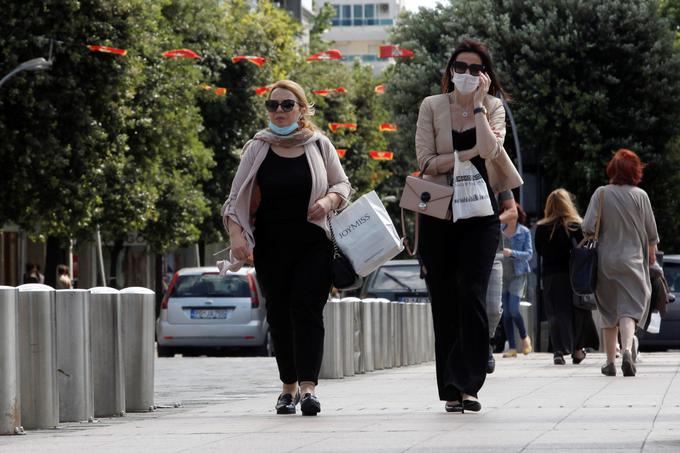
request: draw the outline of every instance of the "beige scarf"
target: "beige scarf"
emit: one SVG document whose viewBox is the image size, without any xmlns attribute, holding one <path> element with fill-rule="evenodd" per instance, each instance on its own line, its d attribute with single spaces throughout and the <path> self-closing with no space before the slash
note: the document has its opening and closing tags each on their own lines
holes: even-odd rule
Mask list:
<svg viewBox="0 0 680 453">
<path fill-rule="evenodd" d="M 277 135 L 267 128 L 256 133 L 252 139 L 261 140 L 272 145 L 288 148 L 296 147 L 305 145 L 314 136 L 315 132 L 307 128 L 299 129 L 289 135 L 285 136 Z"/>
</svg>

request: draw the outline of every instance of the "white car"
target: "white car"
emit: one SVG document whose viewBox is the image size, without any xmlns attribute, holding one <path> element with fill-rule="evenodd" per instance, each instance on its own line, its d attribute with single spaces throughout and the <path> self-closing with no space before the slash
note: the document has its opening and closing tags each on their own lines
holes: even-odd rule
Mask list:
<svg viewBox="0 0 680 453">
<path fill-rule="evenodd" d="M 266 302 L 258 285 L 254 269 L 245 267 L 238 271 L 220 277 L 217 267 L 183 268 L 175 273 L 161 304 L 160 314 L 156 325 L 158 357 L 172 357 L 175 353 L 188 352 L 193 348 L 249 347 L 260 355 L 273 355 L 273 349 L 266 317 Z"/>
</svg>

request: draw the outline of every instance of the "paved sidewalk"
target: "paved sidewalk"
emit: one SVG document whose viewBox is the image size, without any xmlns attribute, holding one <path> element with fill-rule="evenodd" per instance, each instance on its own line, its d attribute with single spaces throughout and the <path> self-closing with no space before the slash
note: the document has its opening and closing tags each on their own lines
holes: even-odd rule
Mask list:
<svg viewBox="0 0 680 453">
<path fill-rule="evenodd" d="M 598 370 L 604 358 L 602 354 L 590 354 L 583 364 L 555 367 L 549 354 L 535 354 L 515 359 L 498 359 L 497 371 L 489 377 L 480 395 L 484 408 L 481 414 L 447 414 L 437 399 L 433 363 L 372 373 L 334 381 L 322 381 L 318 393 L 322 403 L 322 412 L 318 417 L 276 416 L 273 411 L 277 390 L 275 365 L 272 358 L 175 358 L 157 360 L 157 403 L 165 405 L 182 400 L 184 407 L 163 409 L 147 414 L 133 414 L 117 419 L 103 419 L 97 424 L 65 424 L 57 430 L 33 431 L 24 436 L 0 437 L 0 452 L 278 452 L 365 452 L 496 451 L 500 452 L 541 451 L 680 452 L 680 353 L 643 354 L 636 378 L 615 377 L 607 379 Z"/>
</svg>

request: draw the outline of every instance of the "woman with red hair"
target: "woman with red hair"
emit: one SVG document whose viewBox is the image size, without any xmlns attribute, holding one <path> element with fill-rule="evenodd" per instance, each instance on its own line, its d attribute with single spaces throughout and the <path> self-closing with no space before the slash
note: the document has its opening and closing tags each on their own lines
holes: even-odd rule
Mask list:
<svg viewBox="0 0 680 453">
<path fill-rule="evenodd" d="M 600 371 L 607 376 L 616 376 L 615 359 L 616 355 L 617 333 L 621 333 L 622 371 L 624 376 L 635 376 L 636 371 L 631 352 L 636 323 L 644 326 L 651 293 L 649 266 L 655 262 L 656 247 L 659 241 L 654 215 L 647 193 L 636 186 L 641 182 L 644 165 L 635 153 L 626 149 L 619 149 L 605 168 L 610 184 L 598 188 L 592 196 L 582 227 L 587 237 L 595 234 L 598 212 L 601 216 L 598 249 L 598 276 L 596 292 L 598 310 L 604 325 L 604 341 L 607 361 Z"/>
</svg>

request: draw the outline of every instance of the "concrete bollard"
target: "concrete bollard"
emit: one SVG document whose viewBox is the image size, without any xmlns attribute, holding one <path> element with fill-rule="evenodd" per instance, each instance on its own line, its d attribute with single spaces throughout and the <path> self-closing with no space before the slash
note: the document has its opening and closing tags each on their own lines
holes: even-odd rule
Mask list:
<svg viewBox="0 0 680 453">
<path fill-rule="evenodd" d="M 94 399 L 94 411 L 96 417 L 124 416 L 125 412 L 125 378 L 123 354 L 120 298 L 119 291 L 113 288 L 105 287 L 90 288 L 90 323 L 93 377 Z"/>
<path fill-rule="evenodd" d="M 373 325 L 372 339 L 374 359 L 374 370 L 380 370 L 384 369 L 384 360 L 382 344 L 382 339 L 383 335 L 382 333 L 383 325 L 381 308 L 382 304 L 376 299 L 372 299 L 371 309 Z"/>
<path fill-rule="evenodd" d="M 120 298 L 122 317 L 122 333 L 125 379 L 125 412 L 143 412 L 155 410 L 154 395 L 155 353 L 154 349 L 155 305 L 155 292 L 147 288 L 137 287 L 131 287 L 120 290 Z"/>
<path fill-rule="evenodd" d="M 427 321 L 428 344 L 429 352 L 429 360 L 434 361 L 436 357 L 435 350 L 434 323 L 431 303 L 427 303 L 426 306 L 427 313 L 426 317 Z"/>
<path fill-rule="evenodd" d="M 24 431 L 21 425 L 21 414 L 19 382 L 18 329 L 18 322 L 17 291 L 15 287 L 0 286 L 0 435 L 18 434 Z"/>
<path fill-rule="evenodd" d="M 57 355 L 55 293 L 53 288 L 40 284 L 26 284 L 18 287 L 19 341 L 21 420 L 26 429 L 35 429 L 56 428 L 59 422 L 59 403 L 57 373 Z"/>
<path fill-rule="evenodd" d="M 393 363 L 395 367 L 400 367 L 405 365 L 402 362 L 402 338 L 403 334 L 402 325 L 402 312 L 401 303 L 395 301 L 392 306 L 393 318 L 394 329 L 395 333 L 394 341 L 393 354 Z"/>
<path fill-rule="evenodd" d="M 364 372 L 370 372 L 374 370 L 373 340 L 372 342 L 373 330 L 372 305 L 374 302 L 368 299 L 364 299 L 358 304 L 361 311 L 361 360 Z"/>
<path fill-rule="evenodd" d="M 401 339 L 400 346 L 401 366 L 409 366 L 407 353 L 408 349 L 408 343 L 410 339 L 410 335 L 408 323 L 408 316 L 406 302 L 399 302 L 400 321 L 400 325 Z"/>
<path fill-rule="evenodd" d="M 341 332 L 340 336 L 342 343 L 342 351 L 343 375 L 347 377 L 354 376 L 355 372 L 354 367 L 354 301 L 342 299 L 340 302 L 341 310 Z"/>
<path fill-rule="evenodd" d="M 386 355 L 386 367 L 391 368 L 395 367 L 394 352 L 394 339 L 396 336 L 396 328 L 394 322 L 394 311 L 393 303 L 386 299 L 380 301 L 386 305 L 386 309 L 387 323 L 386 327 L 387 329 L 385 341 L 386 347 L 385 353 Z"/>
<path fill-rule="evenodd" d="M 331 301 L 325 304 L 323 313 L 324 315 L 324 324 L 325 330 L 323 356 L 319 377 L 325 379 L 336 379 L 343 378 L 344 374 L 343 363 L 343 354 L 341 332 L 341 303 L 338 301 Z"/>
<path fill-rule="evenodd" d="M 380 343 L 381 355 L 383 362 L 383 368 L 388 369 L 392 368 L 392 361 L 388 354 L 390 349 L 388 348 L 391 321 L 389 308 L 390 302 L 385 299 L 376 299 L 380 306 Z"/>
<path fill-rule="evenodd" d="M 59 420 L 63 422 L 94 421 L 94 391 L 92 381 L 92 362 L 89 312 L 90 306 L 89 291 L 76 289 L 56 290 L 57 361 L 59 396 Z"/>
<path fill-rule="evenodd" d="M 365 359 L 363 356 L 363 350 L 362 346 L 363 340 L 361 299 L 354 297 L 342 298 L 343 302 L 352 302 L 353 322 L 353 351 L 354 373 L 357 374 L 361 374 L 365 373 Z"/>
</svg>

